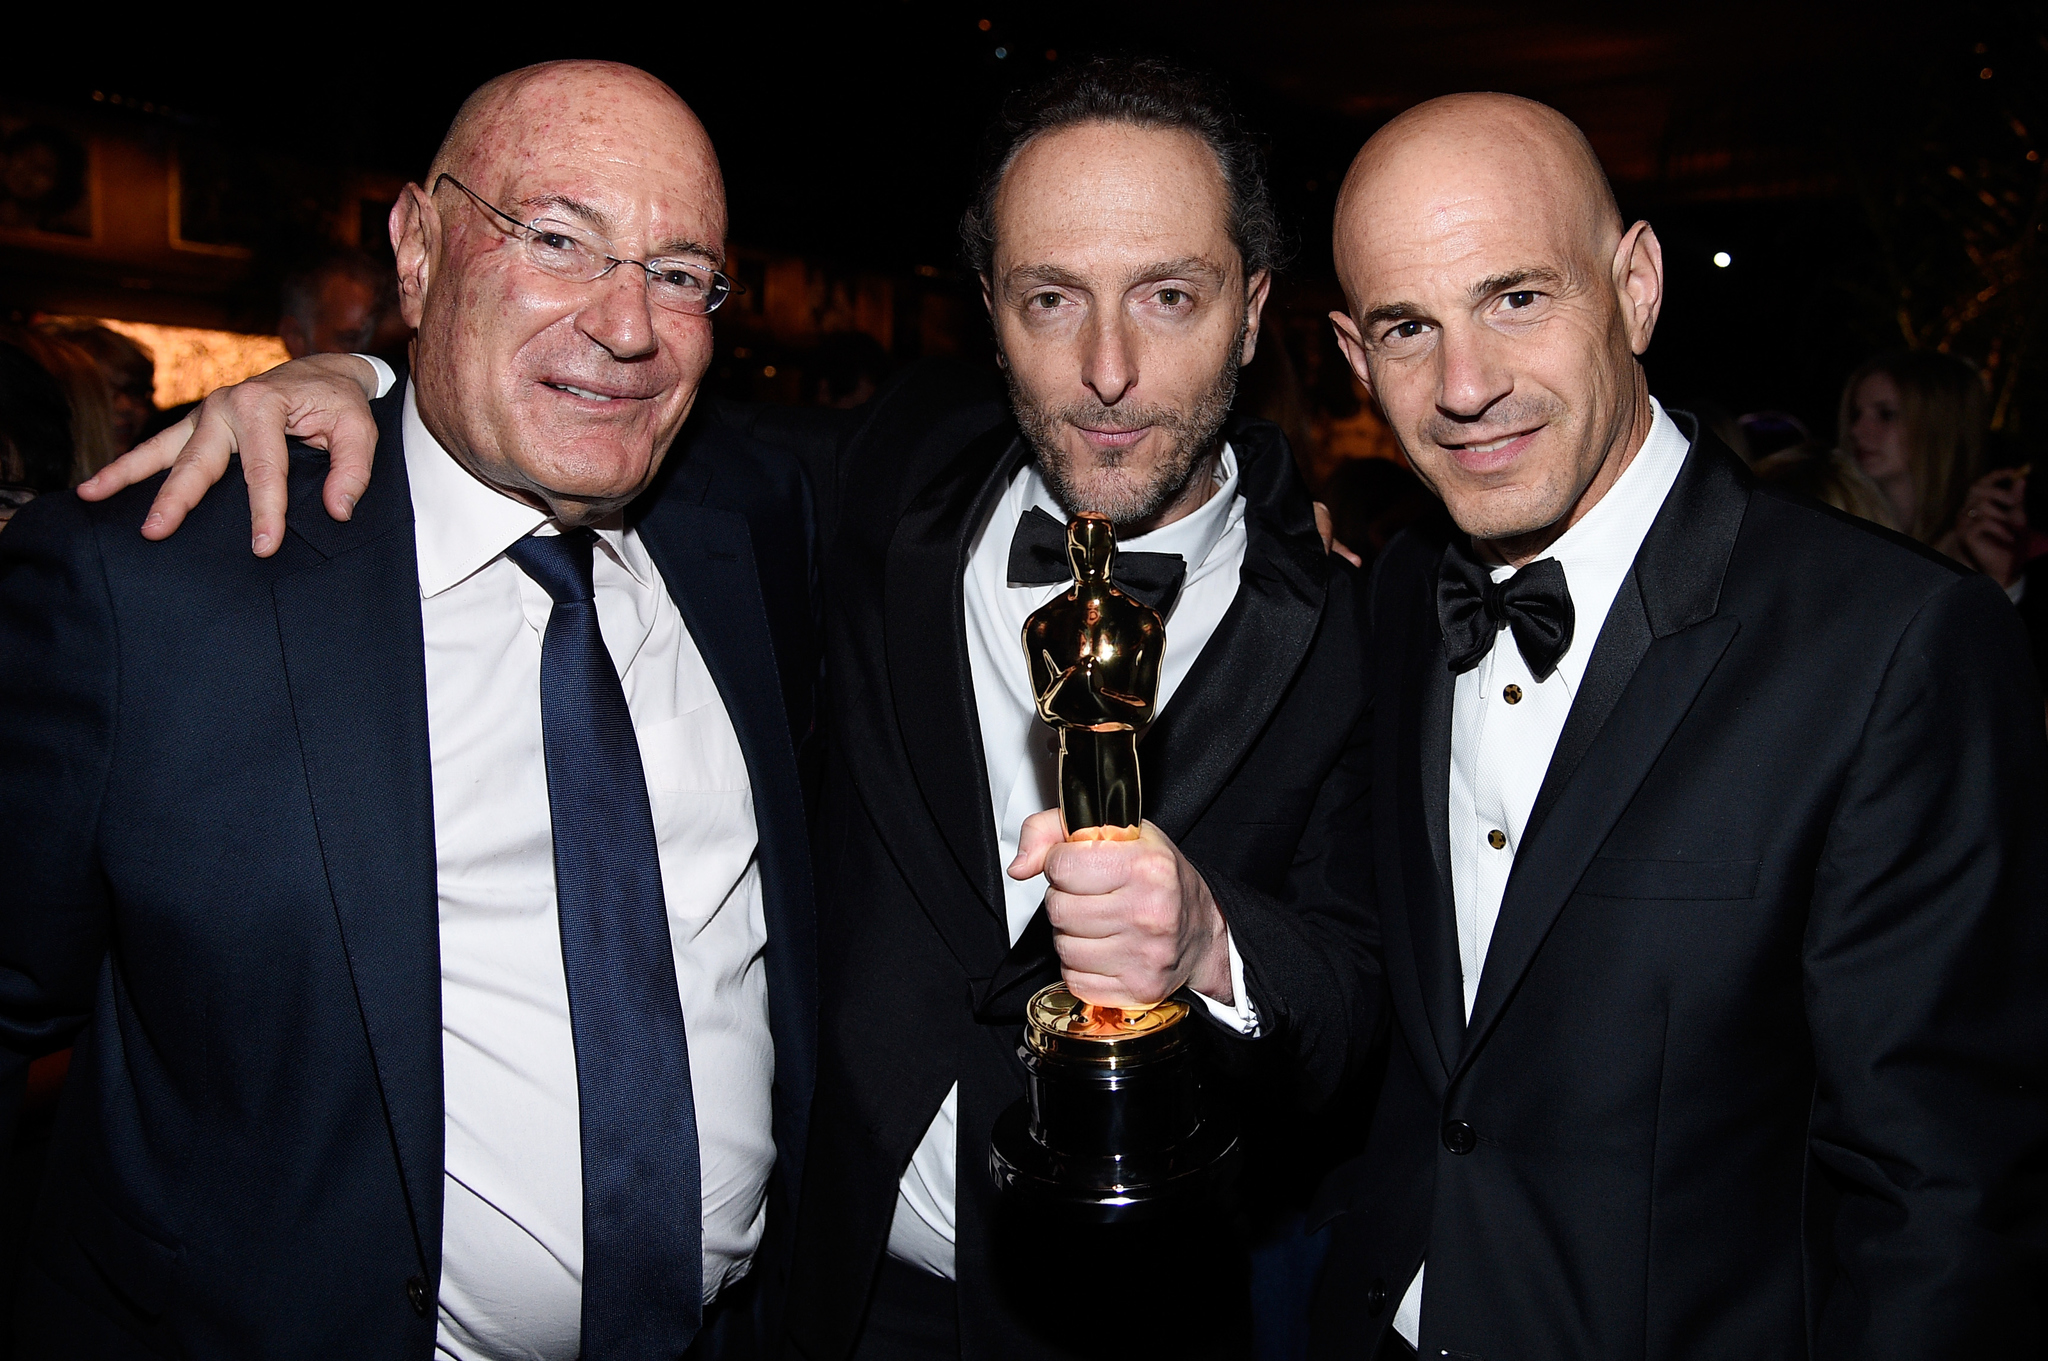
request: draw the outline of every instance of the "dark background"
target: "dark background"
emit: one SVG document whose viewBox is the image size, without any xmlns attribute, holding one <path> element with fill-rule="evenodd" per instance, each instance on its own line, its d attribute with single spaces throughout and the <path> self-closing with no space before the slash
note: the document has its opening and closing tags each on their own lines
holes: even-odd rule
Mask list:
<svg viewBox="0 0 2048 1361">
<path fill-rule="evenodd" d="M 1670 296 L 1649 364 L 1654 389 L 1669 401 L 1713 399 L 1734 412 L 1787 408 L 1828 436 L 1842 375 L 1875 349 L 1908 344 L 1948 347 L 1987 368 L 2004 446 L 2027 446 L 2048 422 L 2048 346 L 2041 335 L 2044 89 L 2048 89 L 2048 5 L 2034 4 L 1431 4 L 971 4 L 888 0 L 832 9 L 766 5 L 663 11 L 476 9 L 425 39 L 420 15 L 339 7 L 285 36 L 271 23 L 200 35 L 193 24 L 79 28 L 69 40 L 9 43 L 0 70 L 9 97 L 53 109 L 84 108 L 166 124 L 252 170 L 220 211 L 247 217 L 245 235 L 283 243 L 295 232 L 294 183 L 332 164 L 419 175 L 462 95 L 492 74 L 546 57 L 601 56 L 635 62 L 666 78 L 700 113 L 719 147 L 728 179 L 734 240 L 845 265 L 905 272 L 969 295 L 953 234 L 982 125 L 1009 89 L 1094 49 L 1173 52 L 1222 75 L 1269 143 L 1279 201 L 1300 248 L 1275 297 L 1276 320 L 1314 402 L 1341 407 L 1347 397 L 1321 314 L 1338 301 L 1328 255 L 1329 205 L 1351 153 L 1384 120 L 1423 97 L 1459 89 L 1511 90 L 1551 102 L 1581 123 L 1608 165 L 1627 214 L 1650 218 L 1665 244 Z"/>
</svg>

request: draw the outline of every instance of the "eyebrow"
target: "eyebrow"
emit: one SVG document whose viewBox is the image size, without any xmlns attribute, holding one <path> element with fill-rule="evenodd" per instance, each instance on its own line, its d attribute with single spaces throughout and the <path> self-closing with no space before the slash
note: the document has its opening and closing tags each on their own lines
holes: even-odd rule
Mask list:
<svg viewBox="0 0 2048 1361">
<path fill-rule="evenodd" d="M 1562 285 L 1566 277 L 1554 268 L 1538 266 L 1508 271 L 1483 279 L 1471 287 L 1469 295 L 1474 303 L 1508 292 L 1517 291 L 1530 284 Z"/>
<path fill-rule="evenodd" d="M 609 241 L 615 229 L 609 216 L 596 208 L 561 194 L 544 194 L 523 201 L 523 206 L 536 212 L 536 218 L 546 209 L 552 208 L 578 218 Z M 663 243 L 651 253 L 650 258 L 667 258 L 679 255 L 692 255 L 700 257 L 721 268 L 724 262 L 724 253 L 713 247 L 686 237 L 675 237 Z"/>
<path fill-rule="evenodd" d="M 1536 284 L 1559 286 L 1565 282 L 1565 276 L 1554 268 L 1536 266 L 1503 272 L 1480 280 L 1467 291 L 1474 305 L 1483 302 L 1488 298 Z M 1413 303 L 1384 304 L 1369 310 L 1361 320 L 1361 329 L 1374 330 L 1388 323 L 1432 319 L 1426 310 Z"/>
<path fill-rule="evenodd" d="M 1185 256 L 1146 265 L 1128 273 L 1124 287 L 1160 279 L 1202 277 L 1223 278 L 1228 276 L 1225 269 L 1201 257 Z M 1036 283 L 1086 288 L 1089 281 L 1082 275 L 1062 266 L 1048 263 L 1021 267 L 1010 272 L 1006 277 L 1005 284 Z"/>
</svg>

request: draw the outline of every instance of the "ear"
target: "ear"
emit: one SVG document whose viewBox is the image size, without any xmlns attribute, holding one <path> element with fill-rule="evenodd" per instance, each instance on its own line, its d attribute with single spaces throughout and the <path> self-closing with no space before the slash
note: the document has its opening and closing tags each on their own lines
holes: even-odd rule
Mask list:
<svg viewBox="0 0 2048 1361">
<path fill-rule="evenodd" d="M 1239 361 L 1241 366 L 1250 363 L 1254 356 L 1259 336 L 1263 308 L 1270 296 L 1271 272 L 1263 269 L 1250 279 L 1247 294 L 1245 330 Z"/>
<path fill-rule="evenodd" d="M 1328 316 L 1333 325 L 1339 347 L 1349 367 L 1370 396 L 1377 400 L 1373 390 L 1373 382 L 1361 336 L 1356 324 L 1350 316 L 1344 312 L 1332 311 Z"/>
<path fill-rule="evenodd" d="M 1614 279 L 1632 352 L 1640 356 L 1647 350 L 1660 312 L 1664 286 L 1664 271 L 1660 243 L 1648 221 L 1638 221 L 1624 236 L 1616 249 L 1613 265 Z"/>
<path fill-rule="evenodd" d="M 978 275 L 981 295 L 988 313 L 995 342 L 996 360 L 999 367 L 1006 370 L 1008 366 L 1007 359 L 1004 353 L 1000 325 L 996 315 L 991 278 L 986 272 Z"/>
<path fill-rule="evenodd" d="M 400 311 L 407 325 L 417 331 L 421 323 L 425 300 L 440 242 L 441 225 L 430 195 L 420 185 L 408 183 L 389 214 L 388 229 L 396 260 Z"/>
</svg>

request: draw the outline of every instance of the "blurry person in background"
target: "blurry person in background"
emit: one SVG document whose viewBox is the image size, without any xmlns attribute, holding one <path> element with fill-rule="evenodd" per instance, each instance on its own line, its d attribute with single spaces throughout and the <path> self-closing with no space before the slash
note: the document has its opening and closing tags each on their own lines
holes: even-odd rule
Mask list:
<svg viewBox="0 0 2048 1361">
<path fill-rule="evenodd" d="M 1963 359 L 1935 352 L 1894 352 L 1876 357 L 1851 375 L 1844 388 L 1839 427 L 1843 447 L 1884 492 L 1897 527 L 1960 562 L 1987 575 L 2019 600 L 2030 534 L 2025 510 L 2026 468 L 1983 471 L 1989 397 L 1976 370 Z"/>
<path fill-rule="evenodd" d="M 113 445 L 117 451 L 131 448 L 152 432 L 157 412 L 155 401 L 155 365 L 153 355 L 135 340 L 88 319 L 45 322 L 38 328 L 78 346 L 93 360 L 109 388 Z"/>
<path fill-rule="evenodd" d="M 68 474 L 57 486 L 75 485 L 111 462 L 126 447 L 116 443 L 112 390 L 98 364 L 85 348 L 64 336 L 38 327 L 8 329 L 1 337 L 26 353 L 58 383 L 68 411 L 71 460 Z"/>
<path fill-rule="evenodd" d="M 1863 519 L 1895 530 L 1899 528 L 1887 498 L 1874 480 L 1847 453 L 1807 442 L 1779 450 L 1758 461 L 1752 469 L 1761 481 L 1801 494 Z"/>
<path fill-rule="evenodd" d="M 1912 537 L 1957 557 L 1954 533 L 1966 494 L 1981 467 L 1987 408 L 1986 393 L 1976 371 L 1962 359 L 1940 353 L 1896 351 L 1874 357 L 1850 375 L 1843 389 L 1838 426 L 1840 445 L 1882 490 L 1893 511 L 1893 522 Z"/>
<path fill-rule="evenodd" d="M 0 337 L 0 528 L 25 504 L 41 492 L 62 490 L 69 484 L 72 461 L 70 442 L 70 414 L 61 385 L 25 349 Z"/>
<path fill-rule="evenodd" d="M 395 279 L 392 267 L 379 265 L 357 250 L 331 252 L 286 275 L 280 287 L 279 335 L 292 359 L 320 353 L 377 353 L 385 316 L 393 310 Z"/>
<path fill-rule="evenodd" d="M 819 344 L 810 363 L 814 379 L 814 400 L 818 406 L 846 410 L 863 406 L 873 398 L 890 371 L 888 355 L 879 341 L 864 332 L 853 331 L 828 334 Z"/>
</svg>

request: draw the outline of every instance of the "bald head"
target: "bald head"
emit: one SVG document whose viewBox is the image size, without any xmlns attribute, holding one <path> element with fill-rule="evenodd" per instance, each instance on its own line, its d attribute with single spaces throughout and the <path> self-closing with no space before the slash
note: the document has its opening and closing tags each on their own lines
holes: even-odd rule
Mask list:
<svg viewBox="0 0 2048 1361">
<path fill-rule="evenodd" d="M 1335 217 L 1335 250 L 1340 277 L 1346 280 L 1363 264 L 1360 257 L 1388 236 L 1394 224 L 1454 216 L 1476 203 L 1514 205 L 1526 228 L 1552 230 L 1582 246 L 1588 259 L 1604 263 L 1621 235 L 1624 223 L 1604 170 L 1582 131 L 1556 110 L 1532 100 L 1506 94 L 1468 93 L 1432 99 L 1399 115 L 1368 140 L 1351 165 L 1340 192 Z"/>
<path fill-rule="evenodd" d="M 673 260 L 708 271 L 724 264 L 725 198 L 717 158 L 702 125 L 674 91 L 648 73 L 615 62 L 563 61 L 528 67 L 491 80 L 465 101 L 437 154 L 425 185 L 410 185 L 391 217 L 402 310 L 417 332 L 413 391 L 421 417 L 443 448 L 478 479 L 567 523 L 585 523 L 615 511 L 648 485 L 692 404 L 711 354 L 711 319 L 650 292 L 650 275 L 636 262 Z"/>
<path fill-rule="evenodd" d="M 1443 498 L 1460 526 L 1511 562 L 1539 551 L 1597 502 L 1639 448 L 1653 414 L 1637 357 L 1647 346 L 1662 298 L 1661 252 L 1646 222 L 1625 229 L 1606 176 L 1582 132 L 1560 113 L 1533 101 L 1501 94 L 1461 94 L 1429 101 L 1397 117 L 1365 144 L 1345 177 L 1335 217 L 1334 256 L 1350 312 L 1332 315 L 1348 360 L 1375 396 L 1417 473 Z"/>
<path fill-rule="evenodd" d="M 478 181 L 566 160 L 636 159 L 637 148 L 649 144 L 661 147 L 669 166 L 693 177 L 709 205 L 715 205 L 721 259 L 725 212 L 722 178 L 710 138 L 693 112 L 668 85 L 643 70 L 615 62 L 567 60 L 536 64 L 498 76 L 472 92 L 459 109 L 434 157 L 425 182 L 431 187 L 442 173 L 450 174 L 482 190 Z"/>
</svg>

